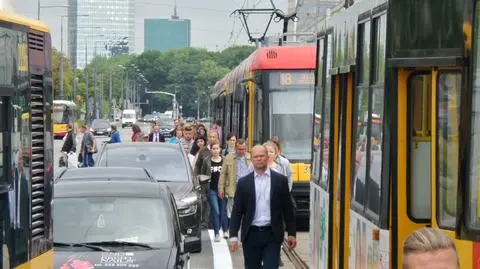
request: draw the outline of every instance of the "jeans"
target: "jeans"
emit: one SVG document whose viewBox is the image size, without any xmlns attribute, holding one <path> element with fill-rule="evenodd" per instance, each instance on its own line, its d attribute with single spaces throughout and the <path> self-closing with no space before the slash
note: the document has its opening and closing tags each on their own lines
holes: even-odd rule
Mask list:
<svg viewBox="0 0 480 269">
<path fill-rule="evenodd" d="M 83 167 L 92 167 L 94 166 L 93 155 L 92 153 L 84 153 L 82 157 L 83 159 Z"/>
<path fill-rule="evenodd" d="M 208 193 L 208 199 L 210 206 L 210 213 L 212 220 L 215 235 L 219 234 L 220 227 L 221 225 L 223 231 L 226 232 L 228 228 L 226 220 L 226 209 L 224 201 L 218 197 L 218 193 L 217 192 L 213 190 L 209 190 Z"/>
</svg>

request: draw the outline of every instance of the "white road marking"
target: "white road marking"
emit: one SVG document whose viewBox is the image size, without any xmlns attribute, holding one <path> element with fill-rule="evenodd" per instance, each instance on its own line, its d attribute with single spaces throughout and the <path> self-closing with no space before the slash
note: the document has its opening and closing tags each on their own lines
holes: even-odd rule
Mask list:
<svg viewBox="0 0 480 269">
<path fill-rule="evenodd" d="M 227 242 L 223 237 L 220 242 L 216 242 L 214 241 L 215 237 L 214 232 L 213 230 L 208 230 L 209 235 L 211 244 L 212 244 L 212 248 L 214 263 L 214 268 L 217 269 L 233 269 L 231 257 Z"/>
</svg>

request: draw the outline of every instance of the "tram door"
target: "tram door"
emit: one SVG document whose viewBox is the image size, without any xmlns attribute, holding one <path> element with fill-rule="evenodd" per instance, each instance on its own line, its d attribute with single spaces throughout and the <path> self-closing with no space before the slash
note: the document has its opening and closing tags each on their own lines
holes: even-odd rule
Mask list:
<svg viewBox="0 0 480 269">
<path fill-rule="evenodd" d="M 8 249 L 6 244 L 6 240 L 9 233 L 8 231 L 9 223 L 9 213 L 8 207 L 9 203 L 8 198 L 9 189 L 7 171 L 8 164 L 7 160 L 8 146 L 7 148 L 8 143 L 5 143 L 8 137 L 7 132 L 7 122 L 8 118 L 7 107 L 7 98 L 0 96 L 0 252 L 2 255 L 2 259 L 0 265 L 0 269 L 9 268 L 9 260 Z"/>
<path fill-rule="evenodd" d="M 462 80 L 461 70 L 453 68 L 429 68 L 427 69 L 399 69 L 397 83 L 398 87 L 397 138 L 397 184 L 393 186 L 393 197 L 392 202 L 394 207 L 393 228 L 393 246 L 396 251 L 392 260 L 396 264 L 396 268 L 402 268 L 403 248 L 403 243 L 407 235 L 423 226 L 438 228 L 455 239 L 456 208 L 458 175 L 458 146 L 460 105 L 460 92 Z M 457 246 L 460 250 L 469 247 L 461 242 L 457 242 Z"/>
<path fill-rule="evenodd" d="M 334 91 L 334 129 L 333 172 L 331 176 L 333 184 L 333 195 L 330 199 L 333 204 L 333 231 L 332 244 L 334 248 L 331 259 L 332 268 L 345 268 L 347 266 L 344 253 L 348 250 L 349 231 L 348 233 L 349 214 L 346 205 L 349 200 L 350 191 L 345 191 L 350 189 L 350 181 L 344 179 L 351 179 L 351 142 L 352 118 L 352 109 L 353 88 L 352 88 L 354 77 L 353 73 L 336 75 L 333 80 L 335 84 Z"/>
</svg>

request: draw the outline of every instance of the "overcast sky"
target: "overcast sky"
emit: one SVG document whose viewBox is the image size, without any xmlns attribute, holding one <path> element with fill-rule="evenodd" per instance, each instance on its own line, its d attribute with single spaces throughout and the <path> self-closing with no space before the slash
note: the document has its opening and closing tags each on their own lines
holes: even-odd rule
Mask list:
<svg viewBox="0 0 480 269">
<path fill-rule="evenodd" d="M 256 4 L 256 8 L 267 8 L 271 7 L 269 0 L 177 0 L 179 18 L 190 19 L 192 28 L 192 46 L 206 48 L 210 50 L 220 50 L 235 44 L 239 45 L 244 44 L 248 44 L 248 37 L 242 26 L 238 16 L 230 16 L 231 12 L 239 8 L 243 5 L 251 7 Z M 143 28 L 143 22 L 145 18 L 167 18 L 171 16 L 173 12 L 174 0 L 134 0 L 136 3 L 136 20 L 135 31 L 136 47 L 137 53 L 143 52 L 144 42 L 143 37 L 144 33 Z M 67 13 L 66 8 L 46 8 L 41 10 L 41 20 L 50 26 L 52 31 L 52 39 L 53 43 L 56 48 L 60 48 L 60 18 Z M 16 0 L 16 11 L 25 16 L 35 18 L 37 17 L 37 0 Z M 269 16 L 261 15 L 250 16 L 249 27 L 258 32 L 264 30 Z M 69 0 L 41 0 L 42 6 L 53 5 L 67 5 Z M 272 20 L 272 26 L 270 27 L 269 34 L 281 32 L 282 23 L 274 23 Z M 285 11 L 287 10 L 287 4 L 288 0 L 274 0 L 276 7 Z M 66 34 L 64 34 L 64 51 L 66 48 Z M 65 29 L 67 24 L 65 19 Z"/>
</svg>

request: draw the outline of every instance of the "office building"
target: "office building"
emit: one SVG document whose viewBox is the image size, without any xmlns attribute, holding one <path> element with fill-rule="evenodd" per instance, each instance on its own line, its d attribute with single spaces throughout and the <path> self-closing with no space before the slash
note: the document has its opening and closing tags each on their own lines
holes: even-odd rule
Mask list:
<svg viewBox="0 0 480 269">
<path fill-rule="evenodd" d="M 297 12 L 298 22 L 296 22 L 294 27 L 296 32 L 301 33 L 306 33 L 310 32 L 317 33 L 320 29 L 320 20 L 324 19 L 327 14 L 327 10 L 332 9 L 339 6 L 344 1 L 334 0 L 302 0 L 297 6 Z"/>
<path fill-rule="evenodd" d="M 68 56 L 71 58 L 73 66 L 77 68 L 83 68 L 96 56 L 112 56 L 126 54 L 135 52 L 135 4 L 134 0 L 69 0 L 68 21 Z"/>
<path fill-rule="evenodd" d="M 188 19 L 179 19 L 176 13 L 169 19 L 145 19 L 144 24 L 144 51 L 154 50 L 164 52 L 175 49 L 187 48 L 191 46 L 191 21 Z"/>
</svg>

